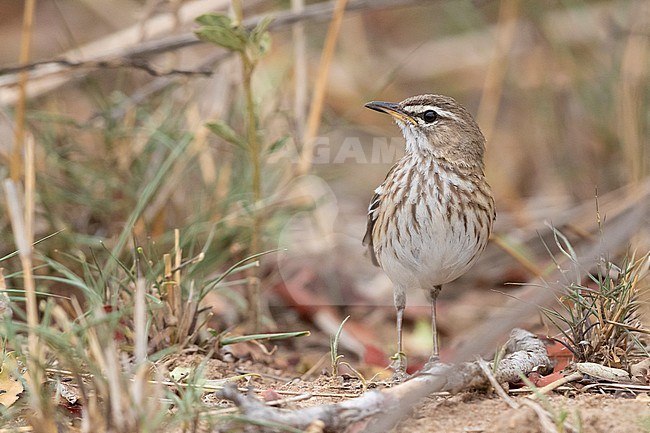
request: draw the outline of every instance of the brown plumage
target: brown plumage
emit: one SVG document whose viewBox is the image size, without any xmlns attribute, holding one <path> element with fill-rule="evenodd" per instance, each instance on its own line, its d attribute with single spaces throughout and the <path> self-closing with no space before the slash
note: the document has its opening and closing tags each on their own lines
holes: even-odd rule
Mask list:
<svg viewBox="0 0 650 433">
<path fill-rule="evenodd" d="M 369 102 L 366 107 L 391 115 L 401 129 L 406 141 L 406 153 L 389 171 L 383 183 L 376 189 L 369 206 L 367 228 L 363 243 L 368 246 L 373 263 L 383 269 L 394 284 L 394 298 L 397 312 L 398 352 L 395 365 L 397 374 L 403 374 L 405 368 L 402 347 L 402 320 L 406 299 L 406 288 L 417 287 L 427 291 L 432 304 L 433 360 L 439 355 L 435 317 L 436 298 L 443 284 L 451 282 L 466 272 L 476 260 L 487 244 L 495 217 L 495 209 L 491 190 L 485 179 L 483 158 L 485 149 L 485 140 L 478 126 L 470 114 L 453 99 L 445 96 L 428 94 L 409 98 L 399 103 Z"/>
</svg>

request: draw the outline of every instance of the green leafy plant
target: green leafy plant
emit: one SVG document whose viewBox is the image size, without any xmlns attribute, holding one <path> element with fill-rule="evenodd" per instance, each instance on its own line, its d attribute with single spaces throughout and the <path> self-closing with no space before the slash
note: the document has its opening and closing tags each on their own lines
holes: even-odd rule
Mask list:
<svg viewBox="0 0 650 433">
<path fill-rule="evenodd" d="M 344 355 L 338 353 L 339 341 L 345 323 L 349 320 L 350 316 L 347 316 L 341 323 L 335 335 L 330 338 L 330 358 L 332 369 L 332 376 L 338 376 L 338 367 L 341 359 L 344 358 Z"/>
<path fill-rule="evenodd" d="M 349 320 L 350 316 L 347 316 L 341 323 L 336 333 L 330 339 L 330 358 L 332 370 L 332 376 L 337 377 L 339 374 L 339 366 L 344 365 L 350 369 L 358 378 L 361 381 L 364 392 L 367 388 L 367 382 L 365 378 L 362 374 L 346 361 L 342 361 L 344 355 L 339 353 L 338 351 L 340 339 L 345 323 Z"/>
<path fill-rule="evenodd" d="M 235 19 L 222 14 L 213 13 L 202 15 L 195 20 L 201 25 L 196 31 L 197 36 L 203 40 L 237 53 L 241 59 L 242 69 L 242 83 L 245 100 L 245 138 L 222 120 L 211 121 L 207 125 L 210 130 L 225 141 L 244 149 L 248 156 L 251 169 L 251 187 L 252 199 L 249 207 L 251 214 L 251 236 L 249 252 L 254 255 L 261 249 L 262 221 L 259 209 L 263 196 L 262 185 L 262 164 L 263 148 L 259 135 L 258 123 L 252 85 L 252 77 L 259 60 L 267 53 L 270 47 L 270 34 L 266 31 L 271 19 L 263 19 L 255 27 L 250 30 L 243 26 L 241 2 L 233 0 L 233 8 L 235 12 Z M 248 287 L 248 297 L 250 317 L 253 329 L 257 331 L 260 327 L 260 282 L 255 272 L 251 272 Z"/>
</svg>

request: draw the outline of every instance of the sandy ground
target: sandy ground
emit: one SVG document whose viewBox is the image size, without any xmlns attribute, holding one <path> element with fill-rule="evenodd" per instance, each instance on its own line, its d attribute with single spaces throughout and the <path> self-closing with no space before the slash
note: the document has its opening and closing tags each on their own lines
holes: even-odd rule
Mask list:
<svg viewBox="0 0 650 433">
<path fill-rule="evenodd" d="M 514 410 L 494 393 L 476 392 L 466 392 L 451 396 L 432 396 L 415 408 L 392 432 L 399 433 L 423 432 L 428 433 L 546 433 L 550 431 L 567 432 L 572 430 L 544 430 L 542 422 L 533 409 L 525 405 L 526 396 L 521 394 L 511 396 L 520 407 Z M 361 393 L 359 381 L 347 376 L 334 378 L 325 373 L 328 368 L 310 378 L 288 377 L 285 369 L 250 360 L 228 363 L 213 359 L 206 362 L 204 374 L 208 378 L 220 378 L 232 376 L 234 370 L 240 373 L 254 371 L 260 375 L 247 382 L 241 381 L 240 386 L 250 385 L 259 390 L 258 397 L 262 399 L 286 398 L 298 395 L 305 397 L 280 406 L 288 410 L 335 403 L 354 397 Z M 547 401 L 540 404 L 549 408 L 551 426 L 563 419 L 575 428 L 574 432 L 589 433 L 650 433 L 650 394 L 642 393 L 635 396 L 630 394 L 612 394 L 582 393 L 571 391 L 571 397 L 556 393 L 549 396 Z M 192 356 L 177 360 L 177 365 L 196 365 L 201 356 Z"/>
<path fill-rule="evenodd" d="M 448 398 L 433 398 L 419 406 L 410 418 L 404 421 L 396 428 L 394 432 L 455 433 L 545 433 L 540 420 L 533 409 L 521 404 L 525 397 L 516 397 L 515 401 L 522 406 L 517 409 L 512 409 L 502 400 L 495 396 L 473 393 L 464 393 Z M 576 430 L 585 433 L 635 433 L 650 432 L 650 397 L 646 394 L 633 399 L 606 395 L 585 394 L 570 398 L 555 394 L 548 399 L 556 421 L 564 417 Z"/>
</svg>

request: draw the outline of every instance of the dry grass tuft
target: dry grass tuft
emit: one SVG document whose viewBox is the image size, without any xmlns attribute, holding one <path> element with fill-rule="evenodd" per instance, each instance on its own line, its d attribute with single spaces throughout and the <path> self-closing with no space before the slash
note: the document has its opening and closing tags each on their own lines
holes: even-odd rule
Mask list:
<svg viewBox="0 0 650 433">
<path fill-rule="evenodd" d="M 561 331 L 561 340 L 580 362 L 597 362 L 611 367 L 629 368 L 632 359 L 637 358 L 641 355 L 648 356 L 643 344 L 639 340 L 639 336 L 650 334 L 650 330 L 643 327 L 640 315 L 641 298 L 648 290 L 648 272 L 650 265 L 650 253 L 646 253 L 640 258 L 636 259 L 634 255 L 624 260 L 620 267 L 608 260 L 603 259 L 596 273 L 588 273 L 585 282 L 575 281 L 566 287 L 565 294 L 559 299 L 560 309 L 543 308 L 544 315 Z"/>
</svg>

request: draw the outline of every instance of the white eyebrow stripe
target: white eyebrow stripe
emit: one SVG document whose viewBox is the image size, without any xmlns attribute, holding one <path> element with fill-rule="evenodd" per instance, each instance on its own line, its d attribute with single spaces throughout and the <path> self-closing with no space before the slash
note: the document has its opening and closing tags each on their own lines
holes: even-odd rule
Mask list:
<svg viewBox="0 0 650 433">
<path fill-rule="evenodd" d="M 410 110 L 416 113 L 420 114 L 426 111 L 431 110 L 439 110 L 439 107 L 430 105 L 413 105 L 406 107 Z"/>
<path fill-rule="evenodd" d="M 455 120 L 459 120 L 459 118 L 453 113 L 436 107 L 435 110 L 440 116 L 450 118 Z"/>
<path fill-rule="evenodd" d="M 432 110 L 436 111 L 440 116 L 450 118 L 456 120 L 460 119 L 453 113 L 443 109 L 437 106 L 429 105 L 414 105 L 412 106 L 408 106 L 408 109 L 414 112 L 414 113 L 421 114 L 427 111 Z"/>
</svg>

